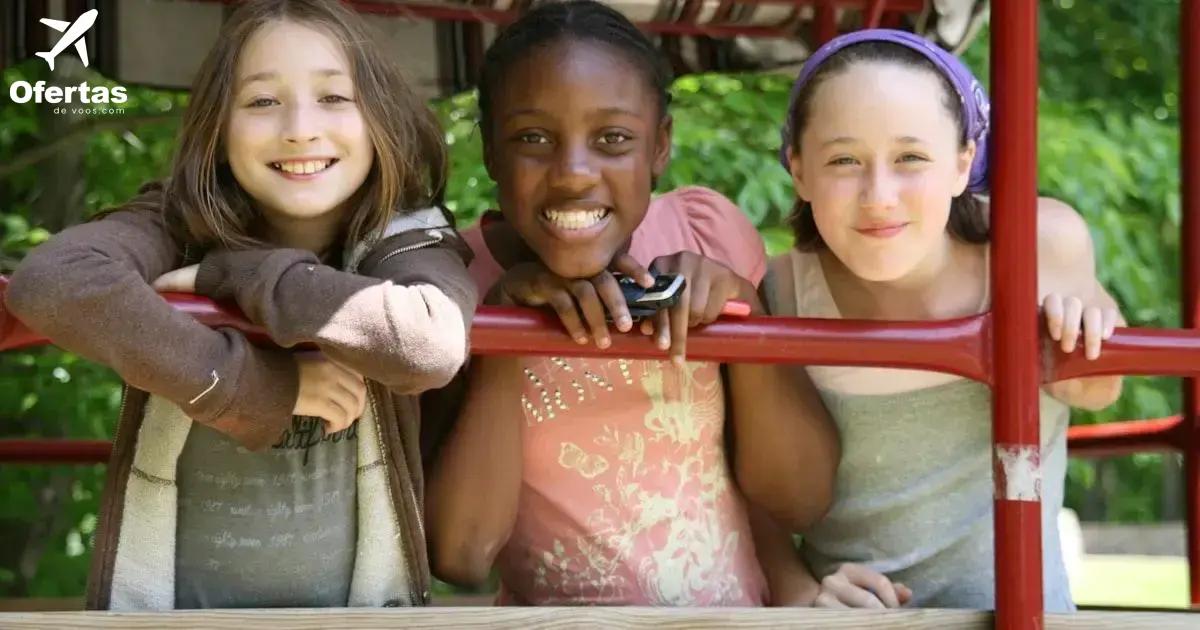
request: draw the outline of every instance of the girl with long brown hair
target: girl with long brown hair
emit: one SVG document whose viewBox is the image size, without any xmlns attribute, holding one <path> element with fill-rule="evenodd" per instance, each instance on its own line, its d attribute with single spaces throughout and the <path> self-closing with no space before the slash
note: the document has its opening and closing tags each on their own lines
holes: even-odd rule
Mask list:
<svg viewBox="0 0 1200 630">
<path fill-rule="evenodd" d="M 128 383 L 109 468 L 88 591 L 89 608 L 128 610 L 217 607 L 414 605 L 428 603 L 430 581 L 421 519 L 423 486 L 417 441 L 420 421 L 415 395 L 448 382 L 467 357 L 467 333 L 476 298 L 457 235 L 437 208 L 445 179 L 445 147 L 436 120 L 372 41 L 357 16 L 333 0 L 251 0 L 232 13 L 196 77 L 170 177 L 97 220 L 65 230 L 29 255 L 12 279 L 7 304 L 16 316 L 66 349 L 110 366 Z M 233 302 L 280 347 L 259 347 L 233 329 L 209 329 L 171 308 L 155 290 L 190 292 Z M 300 344 L 316 352 L 292 352 Z"/>
</svg>

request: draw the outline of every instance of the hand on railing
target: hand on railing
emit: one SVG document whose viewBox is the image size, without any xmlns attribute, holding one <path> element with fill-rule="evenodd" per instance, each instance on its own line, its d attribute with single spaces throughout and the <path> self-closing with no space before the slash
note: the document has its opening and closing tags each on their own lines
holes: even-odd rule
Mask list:
<svg viewBox="0 0 1200 630">
<path fill-rule="evenodd" d="M 990 313 L 965 318 L 933 322 L 866 321 L 780 317 L 726 317 L 689 334 L 688 360 L 895 367 L 947 372 L 991 384 L 992 361 Z M 1047 341 L 1044 347 L 1043 382 L 1093 375 L 1130 374 L 1185 376 L 1200 375 L 1200 330 L 1131 328 L 1117 328 L 1097 360 L 1085 360 L 1082 347 L 1066 355 Z M 653 339 L 637 332 L 613 335 L 611 347 L 580 346 L 568 335 L 553 312 L 511 307 L 481 307 L 475 316 L 471 335 L 472 351 L 477 354 L 564 356 L 617 356 L 636 359 L 665 359 L 667 353 L 655 346 Z M 271 343 L 261 328 L 248 322 L 236 308 L 191 294 L 163 294 L 168 303 L 211 327 L 229 327 L 243 332 L 256 343 Z M 7 279 L 0 275 L 0 351 L 50 343 L 11 316 L 1 307 Z"/>
</svg>

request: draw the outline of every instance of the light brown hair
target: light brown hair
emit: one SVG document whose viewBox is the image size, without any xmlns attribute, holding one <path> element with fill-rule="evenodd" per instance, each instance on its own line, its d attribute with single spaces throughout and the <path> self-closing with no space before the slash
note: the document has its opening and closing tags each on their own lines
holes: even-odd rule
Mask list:
<svg viewBox="0 0 1200 630">
<path fill-rule="evenodd" d="M 285 20 L 319 29 L 341 44 L 348 59 L 357 100 L 375 151 L 372 167 L 362 186 L 351 199 L 341 243 L 359 243 L 384 226 L 394 213 L 441 202 L 446 179 L 447 153 L 442 130 L 432 111 L 411 90 L 396 63 L 384 54 L 358 15 L 335 0 L 251 0 L 240 5 L 224 23 L 216 41 L 198 71 L 183 120 L 170 178 L 166 184 L 165 213 L 178 238 L 207 247 L 244 248 L 262 246 L 260 214 L 247 194 L 235 180 L 224 153 L 223 135 L 230 113 L 239 55 L 251 36 L 270 22 Z"/>
</svg>

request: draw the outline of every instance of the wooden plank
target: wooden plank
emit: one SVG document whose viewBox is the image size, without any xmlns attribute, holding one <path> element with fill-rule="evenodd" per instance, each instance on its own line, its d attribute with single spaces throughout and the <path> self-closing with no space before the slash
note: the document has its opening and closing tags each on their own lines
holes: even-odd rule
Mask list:
<svg viewBox="0 0 1200 630">
<path fill-rule="evenodd" d="M 921 609 L 892 611 L 801 609 L 742 609 L 620 608 L 581 607 L 577 608 L 308 609 L 184 611 L 165 613 L 112 613 L 88 612 L 26 613 L 0 614 L 0 628 L 234 628 L 244 630 L 285 628 L 320 629 L 335 627 L 380 628 L 521 628 L 552 629 L 585 627 L 589 628 L 722 629 L 730 628 L 913 629 L 920 628 L 991 629 L 993 614 L 981 611 Z M 1070 615 L 1046 614 L 1046 629 L 1116 629 L 1151 627 L 1160 630 L 1200 628 L 1200 614 L 1185 612 L 1107 612 L 1085 611 Z"/>
</svg>

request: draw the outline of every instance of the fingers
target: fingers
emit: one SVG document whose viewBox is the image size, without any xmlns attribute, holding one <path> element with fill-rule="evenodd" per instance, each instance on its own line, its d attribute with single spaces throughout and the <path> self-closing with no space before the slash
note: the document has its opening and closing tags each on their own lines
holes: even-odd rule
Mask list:
<svg viewBox="0 0 1200 630">
<path fill-rule="evenodd" d="M 685 287 L 677 304 L 667 311 L 669 335 L 668 343 L 669 347 L 668 353 L 671 361 L 677 366 L 682 366 L 685 360 L 686 352 L 686 344 L 690 311 L 691 287 Z M 660 327 L 660 336 L 662 331 Z"/>
<path fill-rule="evenodd" d="M 570 294 L 564 291 L 557 291 L 548 296 L 547 303 L 554 309 L 567 332 L 579 345 L 587 344 L 589 339 L 588 334 L 578 311 L 575 301 Z"/>
<path fill-rule="evenodd" d="M 671 345 L 671 334 L 670 323 L 672 319 L 670 309 L 663 309 L 654 314 L 655 346 L 664 351 L 669 349 Z"/>
<path fill-rule="evenodd" d="M 838 572 L 827 576 L 821 580 L 822 594 L 828 593 L 844 606 L 849 607 L 875 609 L 883 609 L 888 608 L 878 597 L 862 587 L 851 582 L 847 575 L 841 569 Z"/>
<path fill-rule="evenodd" d="M 638 284 L 644 288 L 651 288 L 654 284 L 654 278 L 648 269 L 627 253 L 624 253 L 617 256 L 610 265 L 611 269 L 634 279 Z"/>
<path fill-rule="evenodd" d="M 611 273 L 603 272 L 591 281 L 604 307 L 610 315 L 617 329 L 622 332 L 631 331 L 633 322 L 629 312 L 626 300 L 617 280 Z"/>
<path fill-rule="evenodd" d="M 611 343 L 604 307 L 601 302 L 596 289 L 589 280 L 577 280 L 569 283 L 568 287 L 579 309 L 583 314 L 586 326 L 590 329 L 592 337 L 599 348 L 607 348 Z"/>
<path fill-rule="evenodd" d="M 1042 307 L 1049 337 L 1057 342 L 1062 352 L 1073 353 L 1080 342 L 1081 335 L 1085 358 L 1089 360 L 1096 360 L 1100 355 L 1104 341 L 1113 335 L 1117 326 L 1122 324 L 1123 320 L 1117 309 L 1104 306 L 1086 306 L 1080 298 L 1052 293 L 1044 298 Z"/>
<path fill-rule="evenodd" d="M 1074 297 L 1068 297 L 1063 300 L 1063 311 L 1061 331 L 1061 341 L 1060 346 L 1063 351 L 1068 353 L 1073 352 L 1077 344 L 1082 321 L 1083 305 L 1081 299 Z"/>
<path fill-rule="evenodd" d="M 298 368 L 299 384 L 296 403 L 293 411 L 295 415 L 318 417 L 322 420 L 327 434 L 344 430 L 363 415 L 369 397 L 363 377 L 351 369 L 333 362 L 318 354 L 299 354 L 294 357 Z"/>
<path fill-rule="evenodd" d="M 822 590 L 814 601 L 813 607 L 847 609 L 849 606 L 841 602 L 836 595 L 823 589 Z"/>
<path fill-rule="evenodd" d="M 737 288 L 733 277 L 727 277 L 714 284 L 710 291 L 710 296 L 705 307 L 703 315 L 700 323 L 707 324 L 714 322 L 720 317 L 728 301 L 738 296 Z"/>
<path fill-rule="evenodd" d="M 897 608 L 900 604 L 895 588 L 890 579 L 880 573 L 862 565 L 854 564 L 846 564 L 841 567 L 835 575 L 842 574 L 852 584 L 862 589 L 866 589 L 885 606 L 889 608 Z"/>
<path fill-rule="evenodd" d="M 334 433 L 343 430 L 364 414 L 367 397 L 365 382 L 362 376 L 347 368 L 331 361 L 322 362 L 321 369 L 324 377 L 327 381 L 327 386 L 324 390 L 327 415 L 322 416 L 326 421 L 326 433 Z"/>
<path fill-rule="evenodd" d="M 1101 344 L 1104 337 L 1103 312 L 1099 307 L 1086 307 L 1082 313 L 1085 356 L 1088 360 L 1094 360 L 1100 356 Z"/>
<path fill-rule="evenodd" d="M 913 594 L 912 590 L 904 584 L 896 582 L 894 585 L 901 606 L 905 605 L 912 600 Z"/>
<path fill-rule="evenodd" d="M 685 290 L 687 294 L 688 307 L 686 327 L 694 327 L 706 323 L 705 316 L 709 300 L 713 293 L 714 287 L 707 276 L 701 272 L 688 280 Z"/>
<path fill-rule="evenodd" d="M 1043 310 L 1048 333 L 1053 341 L 1060 341 L 1062 337 L 1063 313 L 1063 303 L 1062 296 L 1055 293 L 1051 293 L 1044 298 L 1043 305 Z"/>
<path fill-rule="evenodd" d="M 1103 310 L 1102 324 L 1103 330 L 1102 339 L 1107 340 L 1115 333 L 1115 328 L 1119 325 L 1124 325 L 1120 312 L 1112 308 L 1107 308 Z"/>
<path fill-rule="evenodd" d="M 152 283 L 152 287 L 156 290 L 162 292 L 172 292 L 195 293 L 195 280 L 198 269 L 198 265 L 191 265 L 183 268 L 170 271 L 160 276 Z"/>
</svg>

